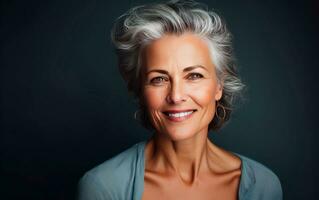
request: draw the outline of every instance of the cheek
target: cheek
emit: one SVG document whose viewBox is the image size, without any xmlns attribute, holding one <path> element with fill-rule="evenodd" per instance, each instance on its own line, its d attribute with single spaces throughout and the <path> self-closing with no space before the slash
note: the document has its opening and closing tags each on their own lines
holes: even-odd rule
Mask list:
<svg viewBox="0 0 319 200">
<path fill-rule="evenodd" d="M 202 107 L 213 106 L 213 108 L 215 104 L 215 100 L 216 86 L 212 84 L 208 83 L 206 84 L 204 84 L 190 90 L 190 93 L 192 97 L 197 104 Z"/>
<path fill-rule="evenodd" d="M 164 123 L 162 118 L 160 117 L 160 113 L 158 112 L 162 107 L 165 102 L 165 89 L 161 88 L 145 88 L 144 91 L 144 98 L 145 106 L 147 107 L 147 111 L 151 122 L 154 127 L 160 132 L 166 132 L 165 130 L 165 126 L 163 126 Z"/>
<path fill-rule="evenodd" d="M 153 110 L 160 109 L 165 99 L 165 93 L 164 89 L 160 88 L 145 88 L 144 91 L 144 101 L 146 105 L 146 106 L 149 110 Z"/>
<path fill-rule="evenodd" d="M 203 106 L 208 105 L 213 103 L 214 101 L 213 95 L 212 95 L 210 90 L 200 90 L 202 91 L 193 92 L 195 93 L 194 96 L 196 97 L 194 97 L 199 104 Z"/>
<path fill-rule="evenodd" d="M 201 89 L 195 90 L 197 92 L 194 92 L 194 98 L 193 98 L 196 104 L 201 107 L 202 113 L 201 111 L 202 117 L 201 115 L 201 120 L 204 124 L 208 126 L 209 123 L 213 120 L 215 113 L 215 100 L 214 89 L 213 91 L 211 87 L 202 87 Z"/>
</svg>

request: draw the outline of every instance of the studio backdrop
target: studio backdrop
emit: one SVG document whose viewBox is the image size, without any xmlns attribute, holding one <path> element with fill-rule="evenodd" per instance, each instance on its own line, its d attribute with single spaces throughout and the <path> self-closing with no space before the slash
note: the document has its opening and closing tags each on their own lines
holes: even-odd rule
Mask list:
<svg viewBox="0 0 319 200">
<path fill-rule="evenodd" d="M 16 199 L 49 200 L 74 199 L 78 180 L 84 172 L 140 141 L 148 139 L 151 133 L 144 129 L 134 118 L 134 113 L 137 109 L 136 101 L 127 93 L 125 82 L 121 79 L 117 66 L 117 60 L 110 38 L 110 32 L 115 19 L 132 7 L 148 1 L 67 0 L 31 1 L 3 0 L 1 4 L 0 56 L 0 109 L 1 115 L 0 120 L 0 187 L 1 199 Z M 280 179 L 283 189 L 284 199 L 315 199 L 318 194 L 318 147 L 318 73 L 318 1 L 223 1 L 200 1 L 222 15 L 233 35 L 234 48 L 241 77 L 246 86 L 243 100 L 238 104 L 230 122 L 218 132 L 210 132 L 210 137 L 219 147 L 245 155 L 262 163 L 274 171 Z"/>
</svg>

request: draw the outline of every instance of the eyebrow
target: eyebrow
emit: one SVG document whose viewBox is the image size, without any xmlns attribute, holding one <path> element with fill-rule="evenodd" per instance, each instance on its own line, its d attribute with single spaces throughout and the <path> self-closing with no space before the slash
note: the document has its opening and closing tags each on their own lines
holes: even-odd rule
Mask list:
<svg viewBox="0 0 319 200">
<path fill-rule="evenodd" d="M 207 68 L 203 67 L 205 66 L 199 65 L 193 65 L 195 66 L 190 66 L 183 69 L 183 72 L 188 72 L 193 70 L 197 68 L 201 68 L 207 71 L 208 71 Z M 160 69 L 154 69 L 149 71 L 148 70 L 147 75 L 153 72 L 159 72 L 157 73 L 167 74 L 167 75 L 169 74 L 168 71 Z"/>
</svg>

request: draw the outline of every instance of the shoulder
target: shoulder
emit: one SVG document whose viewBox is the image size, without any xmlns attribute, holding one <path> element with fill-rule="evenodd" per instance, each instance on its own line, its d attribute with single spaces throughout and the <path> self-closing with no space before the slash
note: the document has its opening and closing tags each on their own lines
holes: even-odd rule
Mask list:
<svg viewBox="0 0 319 200">
<path fill-rule="evenodd" d="M 276 200 L 282 199 L 282 189 L 280 181 L 278 177 L 274 172 L 264 165 L 256 161 L 241 155 L 237 155 L 242 159 L 242 173 L 240 189 L 240 193 L 244 196 L 249 197 L 248 199 L 271 199 Z"/>
<path fill-rule="evenodd" d="M 138 145 L 141 143 L 138 143 L 126 150 L 106 161 L 102 163 L 85 173 L 79 182 L 78 189 L 78 200 L 95 199 L 120 199 L 125 198 L 120 195 L 127 194 L 131 192 L 138 162 Z"/>
</svg>

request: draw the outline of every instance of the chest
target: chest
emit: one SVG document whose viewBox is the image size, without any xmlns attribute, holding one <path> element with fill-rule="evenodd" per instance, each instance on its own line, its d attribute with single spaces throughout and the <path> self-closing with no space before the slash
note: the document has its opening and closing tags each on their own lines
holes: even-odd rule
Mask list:
<svg viewBox="0 0 319 200">
<path fill-rule="evenodd" d="M 145 173 L 144 180 L 144 190 L 142 198 L 144 200 L 150 199 L 154 200 L 161 199 L 174 200 L 178 199 L 189 200 L 197 199 L 206 200 L 225 199 L 230 200 L 234 200 L 238 199 L 238 193 L 240 178 L 240 173 L 223 174 L 215 176 L 206 176 L 196 180 L 192 184 L 188 185 L 182 182 L 179 178 L 175 177 L 167 177 L 153 174 L 149 173 Z"/>
</svg>

